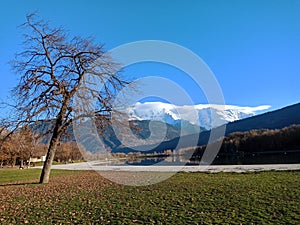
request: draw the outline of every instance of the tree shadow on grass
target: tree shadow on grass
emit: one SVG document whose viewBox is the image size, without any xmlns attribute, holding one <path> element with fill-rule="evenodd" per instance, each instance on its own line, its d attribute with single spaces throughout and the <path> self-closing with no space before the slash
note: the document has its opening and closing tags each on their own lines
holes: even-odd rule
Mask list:
<svg viewBox="0 0 300 225">
<path fill-rule="evenodd" d="M 24 181 L 26 182 L 12 183 L 6 183 L 0 184 L 0 187 L 7 187 L 12 186 L 10 187 L 17 186 L 26 186 L 37 185 L 41 184 L 37 181 L 33 182 L 28 182 Z"/>
</svg>

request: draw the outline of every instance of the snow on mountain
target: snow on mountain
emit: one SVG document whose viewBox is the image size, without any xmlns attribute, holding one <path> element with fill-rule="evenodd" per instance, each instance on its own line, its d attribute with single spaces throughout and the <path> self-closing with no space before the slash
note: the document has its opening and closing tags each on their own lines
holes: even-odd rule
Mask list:
<svg viewBox="0 0 300 225">
<path fill-rule="evenodd" d="M 228 105 L 200 104 L 196 105 L 182 106 L 177 106 L 172 104 L 159 102 L 147 102 L 143 103 L 137 102 L 136 104 L 126 109 L 129 116 L 130 120 L 153 120 L 162 121 L 169 124 L 174 124 L 179 122 L 182 120 L 187 121 L 193 125 L 198 125 L 207 129 L 209 129 L 234 121 L 242 119 L 256 115 L 260 111 L 266 110 L 270 108 L 270 106 L 266 105 L 255 107 L 247 107 Z"/>
</svg>

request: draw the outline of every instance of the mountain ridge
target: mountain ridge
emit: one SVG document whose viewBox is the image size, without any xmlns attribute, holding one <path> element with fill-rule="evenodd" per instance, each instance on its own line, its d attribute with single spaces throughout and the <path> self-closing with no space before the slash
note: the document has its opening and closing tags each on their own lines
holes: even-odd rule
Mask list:
<svg viewBox="0 0 300 225">
<path fill-rule="evenodd" d="M 216 133 L 226 128 L 225 132 L 225 136 L 226 136 L 234 132 L 238 132 L 247 131 L 255 129 L 280 129 L 292 125 L 296 124 L 300 124 L 300 103 L 298 103 L 293 105 L 259 115 L 233 122 L 218 127 L 213 129 Z M 206 145 L 210 136 L 211 130 L 207 131 L 204 131 L 199 134 L 193 134 L 175 138 L 161 143 L 156 147 L 147 152 L 160 152 L 168 149 L 172 150 L 176 149 L 178 143 L 180 138 L 181 147 L 193 147 L 189 144 L 194 142 L 190 140 L 198 139 L 197 146 Z M 116 149 L 113 151 L 119 151 L 130 152 L 130 149 L 126 148 L 122 149 Z M 152 145 L 147 145 L 149 146 L 145 146 L 145 149 L 150 149 Z M 212 141 L 217 141 L 216 139 Z"/>
<path fill-rule="evenodd" d="M 187 121 L 191 124 L 203 127 L 208 130 L 222 125 L 231 122 L 249 117 L 256 115 L 257 112 L 269 109 L 270 107 L 269 105 L 265 105 L 254 107 L 241 106 L 227 105 L 207 104 L 187 105 L 179 106 L 172 104 L 168 103 L 156 102 L 147 102 L 143 103 L 137 102 L 136 104 L 127 108 L 126 111 L 129 116 L 129 120 L 152 120 L 161 121 L 172 125 L 182 120 Z"/>
</svg>

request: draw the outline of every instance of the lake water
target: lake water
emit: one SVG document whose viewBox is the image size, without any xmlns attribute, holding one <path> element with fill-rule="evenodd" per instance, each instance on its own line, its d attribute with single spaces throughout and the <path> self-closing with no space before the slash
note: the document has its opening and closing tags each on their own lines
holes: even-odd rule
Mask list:
<svg viewBox="0 0 300 225">
<path fill-rule="evenodd" d="M 285 151 L 287 152 L 275 153 L 270 153 L 264 152 L 251 154 L 243 156 L 217 156 L 211 165 L 242 165 L 265 164 L 289 164 L 300 163 L 300 151 Z M 152 157 L 148 158 L 140 158 L 136 160 L 129 161 L 129 160 L 125 161 L 124 164 L 131 165 L 153 165 L 157 164 L 166 165 L 199 165 L 200 160 L 183 160 L 178 157 L 167 157 L 169 158 L 161 157 Z"/>
</svg>

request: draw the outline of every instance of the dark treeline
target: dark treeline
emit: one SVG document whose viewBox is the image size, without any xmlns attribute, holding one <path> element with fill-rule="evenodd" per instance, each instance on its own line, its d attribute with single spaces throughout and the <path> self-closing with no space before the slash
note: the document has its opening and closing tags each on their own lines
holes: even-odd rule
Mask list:
<svg viewBox="0 0 300 225">
<path fill-rule="evenodd" d="M 268 130 L 268 129 L 253 130 L 245 132 L 235 132 L 224 138 L 219 154 L 232 155 L 238 155 L 249 154 L 259 152 L 275 152 L 279 152 L 293 150 L 300 150 L 300 125 L 294 125 L 281 129 Z M 199 146 L 195 151 L 194 155 L 201 155 L 206 147 L 207 146 Z"/>
</svg>

